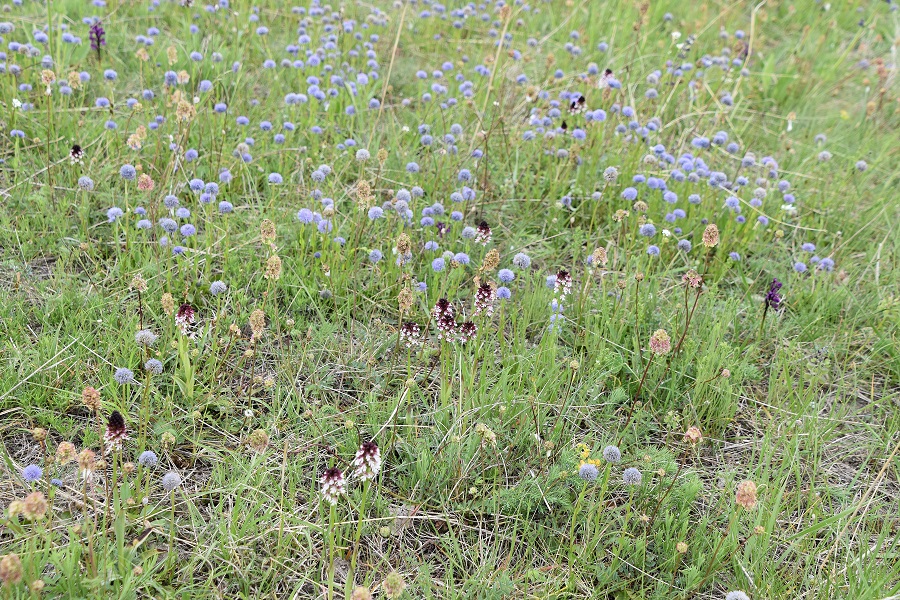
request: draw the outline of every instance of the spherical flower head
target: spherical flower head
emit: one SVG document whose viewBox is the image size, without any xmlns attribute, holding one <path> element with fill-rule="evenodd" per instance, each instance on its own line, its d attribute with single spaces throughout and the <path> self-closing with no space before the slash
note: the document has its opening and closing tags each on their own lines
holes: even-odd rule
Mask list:
<svg viewBox="0 0 900 600">
<path fill-rule="evenodd" d="M 22 472 L 22 476 L 24 480 L 28 483 L 33 483 L 40 480 L 43 474 L 42 468 L 34 464 L 32 464 L 25 467 Z"/>
<path fill-rule="evenodd" d="M 527 255 L 520 252 L 515 255 L 512 261 L 513 265 L 520 269 L 528 269 L 531 264 L 531 258 Z"/>
<path fill-rule="evenodd" d="M 129 181 L 134 180 L 137 176 L 137 172 L 134 166 L 128 164 L 124 164 L 120 169 L 119 173 L 122 178 Z"/>
<path fill-rule="evenodd" d="M 748 595 L 742 591 L 731 591 L 726 594 L 725 600 L 750 600 Z"/>
<path fill-rule="evenodd" d="M 381 458 L 380 449 L 374 441 L 362 442 L 351 464 L 353 471 L 353 477 L 363 481 L 369 481 L 375 479 L 380 470 L 381 464 Z"/>
<path fill-rule="evenodd" d="M 263 453 L 269 446 L 270 439 L 266 431 L 262 429 L 256 429 L 248 436 L 247 441 L 248 446 L 257 453 Z"/>
<path fill-rule="evenodd" d="M 276 228 L 274 223 L 268 219 L 263 219 L 260 224 L 260 234 L 261 240 L 265 243 L 271 244 L 276 239 Z"/>
<path fill-rule="evenodd" d="M 620 462 L 622 457 L 621 452 L 619 448 L 613 445 L 609 445 L 604 448 L 602 453 L 603 457 L 607 462 L 611 463 L 616 464 Z"/>
<path fill-rule="evenodd" d="M 89 477 L 95 468 L 96 462 L 96 455 L 92 450 L 85 448 L 77 455 L 77 460 L 79 468 L 86 477 Z"/>
<path fill-rule="evenodd" d="M 43 493 L 39 491 L 35 491 L 25 497 L 23 504 L 23 509 L 22 513 L 24 517 L 30 521 L 40 520 L 44 518 L 49 508 L 46 498 Z"/>
<path fill-rule="evenodd" d="M 11 588 L 21 582 L 23 575 L 23 567 L 20 559 L 18 555 L 14 553 L 10 553 L 0 557 L 0 581 L 7 587 Z"/>
<path fill-rule="evenodd" d="M 272 255 L 267 260 L 266 267 L 264 273 L 265 278 L 277 281 L 280 277 L 282 269 L 282 262 L 280 257 L 276 255 Z"/>
<path fill-rule="evenodd" d="M 690 426 L 684 435 L 685 441 L 693 445 L 699 444 L 702 440 L 702 434 L 699 428 L 695 426 Z"/>
<path fill-rule="evenodd" d="M 70 442 L 61 442 L 57 448 L 55 460 L 60 464 L 66 464 L 75 460 L 76 455 L 77 455 L 75 446 Z"/>
<path fill-rule="evenodd" d="M 162 481 L 162 485 L 166 492 L 171 492 L 181 485 L 182 481 L 181 477 L 178 473 L 174 471 L 170 471 L 163 476 Z"/>
<path fill-rule="evenodd" d="M 139 455 L 138 462 L 141 466 L 149 468 L 156 466 L 158 462 L 158 456 L 154 452 L 150 450 L 146 450 Z"/>
<path fill-rule="evenodd" d="M 135 381 L 134 374 L 131 370 L 123 367 L 121 368 L 117 368 L 114 374 L 114 378 L 116 382 L 122 385 L 133 383 Z"/>
<path fill-rule="evenodd" d="M 361 148 L 356 151 L 355 155 L 356 161 L 362 163 L 366 162 L 370 160 L 371 156 L 370 152 L 366 149 Z"/>
<path fill-rule="evenodd" d="M 344 495 L 346 491 L 346 482 L 342 471 L 337 468 L 328 468 L 319 479 L 322 486 L 321 492 L 324 500 L 331 505 L 335 505 L 340 497 Z"/>
<path fill-rule="evenodd" d="M 227 291 L 227 286 L 223 281 L 218 280 L 210 283 L 210 293 L 213 295 L 219 295 Z"/>
<path fill-rule="evenodd" d="M 136 343 L 140 346 L 147 347 L 153 346 L 159 337 L 155 333 L 148 329 L 138 330 L 135 335 L 135 339 Z"/>
<path fill-rule="evenodd" d="M 698 288 L 702 283 L 702 278 L 695 270 L 691 269 L 682 276 L 682 281 L 692 288 Z"/>
<path fill-rule="evenodd" d="M 702 239 L 704 246 L 708 248 L 712 248 L 719 244 L 719 232 L 718 228 L 715 224 L 710 223 L 706 227 L 703 234 Z"/>
<path fill-rule="evenodd" d="M 501 282 L 506 283 L 512 282 L 515 278 L 514 272 L 509 269 L 501 269 L 498 273 L 498 278 Z"/>
<path fill-rule="evenodd" d="M 655 226 L 650 223 L 646 223 L 639 228 L 639 232 L 641 236 L 648 237 L 653 237 L 657 231 Z"/>
<path fill-rule="evenodd" d="M 590 463 L 583 463 L 579 468 L 578 474 L 581 479 L 588 482 L 593 482 L 598 478 L 599 472 L 596 466 Z"/>
<path fill-rule="evenodd" d="M 639 470 L 633 467 L 625 469 L 623 473 L 623 481 L 626 485 L 633 486 L 640 485 L 642 480 L 642 475 Z"/>
<path fill-rule="evenodd" d="M 405 590 L 406 584 L 402 577 L 397 572 L 391 572 L 386 578 L 382 584 L 381 588 L 385 596 L 389 600 L 393 600 L 400 597 Z"/>
<path fill-rule="evenodd" d="M 608 257 L 607 250 L 603 247 L 597 247 L 592 253 L 589 257 L 588 263 L 592 266 L 605 266 L 608 261 Z"/>
<path fill-rule="evenodd" d="M 301 223 L 306 224 L 312 223 L 314 220 L 314 214 L 311 210 L 307 208 L 303 208 L 298 211 L 297 216 L 298 219 Z"/>
<path fill-rule="evenodd" d="M 84 388 L 82 395 L 82 401 L 83 405 L 92 411 L 96 411 L 100 409 L 101 405 L 100 393 L 94 388 L 90 386 Z"/>
<path fill-rule="evenodd" d="M 152 358 L 147 360 L 144 364 L 144 369 L 149 373 L 155 375 L 161 374 L 163 370 L 163 366 L 162 362 L 157 359 Z"/>
<path fill-rule="evenodd" d="M 684 554 L 688 551 L 688 546 L 686 542 L 681 541 L 676 544 L 676 551 L 680 554 Z"/>
<path fill-rule="evenodd" d="M 372 595 L 369 589 L 362 586 L 358 586 L 353 589 L 349 600 L 372 600 Z"/>
<path fill-rule="evenodd" d="M 130 284 L 130 288 L 140 293 L 143 293 L 147 291 L 147 283 L 145 279 L 139 273 L 134 275 Z"/>
<path fill-rule="evenodd" d="M 618 176 L 618 168 L 610 166 L 605 169 L 603 175 L 604 179 L 608 182 L 614 182 Z"/>
<path fill-rule="evenodd" d="M 106 214 L 109 223 L 113 223 L 123 216 L 124 212 L 119 207 L 115 207 L 115 206 L 108 209 Z"/>
<path fill-rule="evenodd" d="M 830 272 L 834 270 L 833 269 L 835 264 L 833 259 L 827 257 L 821 259 L 818 264 L 817 267 L 818 270 L 822 270 Z"/>
<path fill-rule="evenodd" d="M 145 173 L 140 175 L 137 186 L 138 190 L 148 192 L 153 190 L 155 186 L 153 179 L 147 174 Z"/>
<path fill-rule="evenodd" d="M 752 510 L 757 505 L 757 485 L 752 481 L 746 480 L 739 483 L 737 488 L 735 502 L 746 510 Z"/>
<path fill-rule="evenodd" d="M 83 176 L 78 179 L 78 184 L 79 188 L 85 191 L 92 191 L 94 188 L 94 183 L 92 179 L 87 176 Z"/>
<path fill-rule="evenodd" d="M 650 339 L 650 349 L 653 354 L 658 355 L 665 355 L 671 350 L 671 342 L 669 334 L 664 329 L 657 329 L 652 335 Z"/>
</svg>

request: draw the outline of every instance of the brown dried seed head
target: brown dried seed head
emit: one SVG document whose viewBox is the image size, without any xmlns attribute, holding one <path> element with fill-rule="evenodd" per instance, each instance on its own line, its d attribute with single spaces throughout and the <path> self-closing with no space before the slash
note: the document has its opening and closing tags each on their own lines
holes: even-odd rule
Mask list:
<svg viewBox="0 0 900 600">
<path fill-rule="evenodd" d="M 95 412 L 101 408 L 101 403 L 100 394 L 95 388 L 88 386 L 84 388 L 82 395 L 82 402 L 84 406 Z"/>
<path fill-rule="evenodd" d="M 747 510 L 752 510 L 757 505 L 757 486 L 753 481 L 745 480 L 740 483 L 737 488 L 735 503 Z"/>
<path fill-rule="evenodd" d="M 276 236 L 276 230 L 275 225 L 272 221 L 268 219 L 264 219 L 260 224 L 260 234 L 262 241 L 266 243 L 270 243 L 274 241 Z"/>
<path fill-rule="evenodd" d="M 715 224 L 709 223 L 705 229 L 702 238 L 703 245 L 708 248 L 712 248 L 719 244 L 719 232 L 718 228 Z"/>
<path fill-rule="evenodd" d="M 166 315 L 172 315 L 175 309 L 174 299 L 171 293 L 163 293 L 161 300 L 161 304 L 164 311 Z"/>
</svg>

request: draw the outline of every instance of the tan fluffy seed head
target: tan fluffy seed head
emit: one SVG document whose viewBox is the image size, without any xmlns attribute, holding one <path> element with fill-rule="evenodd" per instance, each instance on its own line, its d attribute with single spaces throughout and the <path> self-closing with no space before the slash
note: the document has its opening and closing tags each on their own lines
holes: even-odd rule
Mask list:
<svg viewBox="0 0 900 600">
<path fill-rule="evenodd" d="M 412 291 L 408 288 L 402 288 L 398 294 L 398 305 L 402 313 L 407 313 L 413 305 L 414 300 L 414 296 Z"/>
<path fill-rule="evenodd" d="M 282 269 L 282 262 L 279 256 L 275 255 L 271 255 L 267 261 L 266 267 L 264 275 L 265 278 L 277 281 L 280 277 Z"/>
<path fill-rule="evenodd" d="M 657 329 L 650 338 L 650 351 L 657 355 L 665 355 L 670 351 L 671 345 L 670 335 L 663 329 Z"/>
<path fill-rule="evenodd" d="M 31 521 L 40 520 L 45 517 L 49 506 L 46 498 L 43 493 L 39 491 L 35 491 L 24 498 L 24 506 L 22 514 L 25 518 Z"/>
<path fill-rule="evenodd" d="M 398 253 L 403 254 L 408 254 L 411 250 L 411 240 L 409 236 L 405 233 L 401 233 L 398 237 L 397 241 L 396 246 Z"/>
<path fill-rule="evenodd" d="M 61 464 L 66 464 L 74 460 L 75 460 L 77 452 L 75 446 L 70 442 L 61 442 L 57 448 L 55 460 Z"/>
<path fill-rule="evenodd" d="M 162 308 L 166 315 L 172 315 L 175 309 L 174 299 L 171 293 L 165 293 L 162 295 L 161 302 Z"/>
<path fill-rule="evenodd" d="M 255 309 L 251 314 L 249 318 L 250 327 L 254 337 L 260 338 L 265 328 L 265 315 L 263 311 L 259 309 Z"/>
<path fill-rule="evenodd" d="M 276 230 L 275 225 L 272 221 L 268 219 L 264 219 L 260 224 L 260 234 L 261 238 L 264 243 L 270 243 L 274 242 L 276 235 Z"/>
<path fill-rule="evenodd" d="M 481 270 L 487 272 L 495 270 L 499 264 L 500 260 L 500 254 L 498 249 L 494 248 L 487 252 L 484 258 Z"/>
<path fill-rule="evenodd" d="M 16 585 L 22 581 L 23 569 L 21 561 L 18 555 L 14 553 L 11 553 L 0 557 L 0 582 L 9 587 Z"/>
<path fill-rule="evenodd" d="M 712 248 L 719 244 L 719 232 L 718 228 L 715 224 L 709 223 L 705 229 L 702 238 L 703 245 L 708 248 Z"/>
<path fill-rule="evenodd" d="M 140 274 L 136 274 L 132 279 L 130 287 L 136 291 L 142 293 L 146 292 L 147 288 L 147 282 Z"/>
<path fill-rule="evenodd" d="M 82 395 L 82 401 L 83 405 L 92 411 L 95 412 L 99 411 L 101 406 L 100 394 L 95 388 L 88 386 L 84 388 Z"/>
<path fill-rule="evenodd" d="M 757 501 L 757 485 L 752 481 L 747 480 L 740 482 L 737 488 L 735 503 L 749 511 L 756 507 Z"/>
</svg>

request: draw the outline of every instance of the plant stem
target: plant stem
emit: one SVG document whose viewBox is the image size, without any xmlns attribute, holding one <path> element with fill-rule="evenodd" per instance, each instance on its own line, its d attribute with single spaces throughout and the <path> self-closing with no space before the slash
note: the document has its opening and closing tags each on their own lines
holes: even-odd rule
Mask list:
<svg viewBox="0 0 900 600">
<path fill-rule="evenodd" d="M 709 560 L 708 566 L 704 577 L 697 586 L 699 588 L 710 576 L 715 565 L 715 560 L 722 545 L 729 534 L 738 514 L 738 510 L 736 508 L 732 513 L 729 523 L 724 535 L 720 539 L 712 555 Z"/>
<path fill-rule="evenodd" d="M 622 429 L 622 434 L 618 440 L 617 445 L 621 444 L 624 435 L 624 431 L 629 425 L 640 397 L 640 394 L 648 372 L 655 355 L 651 353 L 650 357 L 647 363 L 634 398 L 625 424 Z"/>
</svg>

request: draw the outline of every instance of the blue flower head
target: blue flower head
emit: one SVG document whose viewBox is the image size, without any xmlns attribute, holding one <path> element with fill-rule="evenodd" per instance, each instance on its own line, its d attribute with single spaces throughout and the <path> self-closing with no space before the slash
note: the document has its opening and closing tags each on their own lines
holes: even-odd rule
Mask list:
<svg viewBox="0 0 900 600">
<path fill-rule="evenodd" d="M 43 472 L 41 468 L 38 465 L 32 464 L 25 467 L 22 472 L 22 475 L 26 482 L 33 483 L 41 479 Z"/>
</svg>

